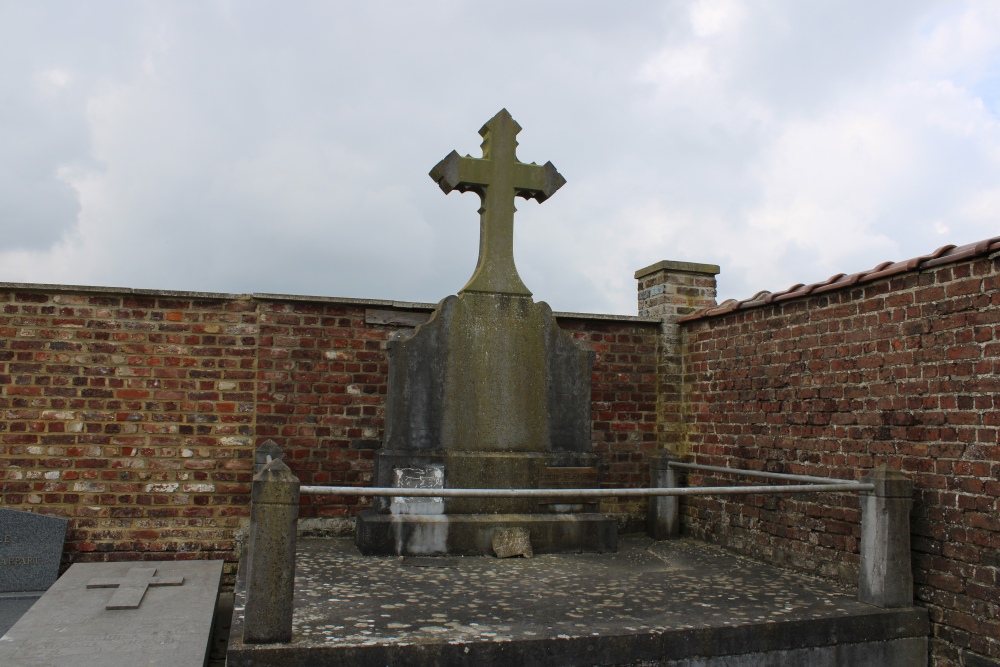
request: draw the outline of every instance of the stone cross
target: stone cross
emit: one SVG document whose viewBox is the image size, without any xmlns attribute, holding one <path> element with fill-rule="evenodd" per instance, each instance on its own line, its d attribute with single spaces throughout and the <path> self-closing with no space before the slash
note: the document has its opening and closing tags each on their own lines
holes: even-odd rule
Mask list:
<svg viewBox="0 0 1000 667">
<path fill-rule="evenodd" d="M 530 292 L 519 278 L 513 259 L 513 235 L 514 197 L 544 201 L 564 184 L 565 180 L 550 162 L 542 166 L 520 162 L 516 156 L 516 136 L 521 128 L 506 110 L 502 110 L 481 128 L 483 158 L 460 157 L 454 150 L 433 168 L 430 175 L 446 194 L 454 190 L 461 192 L 473 191 L 481 196 L 481 230 L 479 256 L 475 273 L 461 292 L 487 292 L 531 296 Z"/>
<path fill-rule="evenodd" d="M 138 608 L 148 587 L 153 586 L 178 586 L 184 583 L 184 577 L 156 577 L 156 568 L 148 568 L 134 567 L 129 569 L 125 577 L 118 579 L 93 579 L 85 585 L 87 589 L 98 588 L 118 588 L 105 607 L 109 610 L 130 609 Z"/>
</svg>

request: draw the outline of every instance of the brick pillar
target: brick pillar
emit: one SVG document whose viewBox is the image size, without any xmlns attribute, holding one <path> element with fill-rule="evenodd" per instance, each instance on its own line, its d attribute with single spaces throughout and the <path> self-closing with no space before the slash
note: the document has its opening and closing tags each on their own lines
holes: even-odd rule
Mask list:
<svg viewBox="0 0 1000 667">
<path fill-rule="evenodd" d="M 662 320 L 657 370 L 658 390 L 657 428 L 659 448 L 684 454 L 683 416 L 683 387 L 682 383 L 683 363 L 681 332 L 677 319 L 703 308 L 716 305 L 716 275 L 721 271 L 718 265 L 670 261 L 662 261 L 635 272 L 635 277 L 638 281 L 638 310 L 640 316 L 657 317 Z"/>
</svg>

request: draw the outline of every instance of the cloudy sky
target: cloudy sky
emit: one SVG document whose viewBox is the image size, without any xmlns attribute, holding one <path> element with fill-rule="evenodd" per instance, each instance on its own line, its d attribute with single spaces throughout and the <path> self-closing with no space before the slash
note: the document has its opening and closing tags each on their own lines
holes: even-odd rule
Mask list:
<svg viewBox="0 0 1000 667">
<path fill-rule="evenodd" d="M 719 301 L 827 277 L 1000 234 L 1000 2 L 706 0 L 616 3 L 574 0 L 314 2 L 71 2 L 0 0 L 0 281 L 85 284 L 184 290 L 282 293 L 434 301 L 461 288 L 475 267 L 478 243 L 476 195 L 442 194 L 426 173 L 451 150 L 480 156 L 478 128 L 504 106 L 521 125 L 519 159 L 554 163 L 568 183 L 545 204 L 519 200 L 514 244 L 519 270 L 530 290 L 557 310 L 635 314 L 635 270 L 663 259 L 720 264 Z"/>
</svg>

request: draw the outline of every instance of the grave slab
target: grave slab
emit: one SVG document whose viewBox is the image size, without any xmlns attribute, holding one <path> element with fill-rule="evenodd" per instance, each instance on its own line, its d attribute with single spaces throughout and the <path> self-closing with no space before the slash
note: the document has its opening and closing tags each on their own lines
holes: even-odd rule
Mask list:
<svg viewBox="0 0 1000 667">
<path fill-rule="evenodd" d="M 143 666 L 201 667 L 205 664 L 224 561 L 208 561 L 164 561 L 74 564 L 14 625 L 0 640 L 0 665 L 7 667 L 124 667 Z M 145 585 L 144 594 L 136 592 Z"/>
<path fill-rule="evenodd" d="M 926 664 L 929 626 L 926 608 L 882 609 L 857 601 L 857 589 L 734 555 L 716 547 L 685 538 L 662 542 L 631 536 L 621 538 L 617 554 L 537 555 L 531 559 L 482 557 L 363 557 L 347 539 L 299 540 L 292 639 L 288 644 L 245 645 L 241 640 L 245 586 L 243 567 L 237 584 L 227 666 L 232 667 L 274 667 L 310 665 L 339 665 L 354 667 L 422 667 L 429 664 L 468 667 L 565 667 L 569 666 L 718 667 L 907 667 Z"/>
</svg>

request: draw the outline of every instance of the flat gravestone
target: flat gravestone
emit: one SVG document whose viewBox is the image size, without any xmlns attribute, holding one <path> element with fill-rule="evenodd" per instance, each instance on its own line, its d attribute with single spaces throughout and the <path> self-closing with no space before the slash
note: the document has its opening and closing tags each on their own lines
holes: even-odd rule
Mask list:
<svg viewBox="0 0 1000 667">
<path fill-rule="evenodd" d="M 4 634 L 41 596 L 57 579 L 68 521 L 66 519 L 4 508 L 0 508 L 0 635 Z"/>
<path fill-rule="evenodd" d="M 40 665 L 56 667 L 131 667 L 136 666 L 203 667 L 206 661 L 223 565 L 221 560 L 206 561 L 168 561 L 74 564 L 0 640 L 0 665 L 7 667 L 34 667 Z"/>
</svg>

